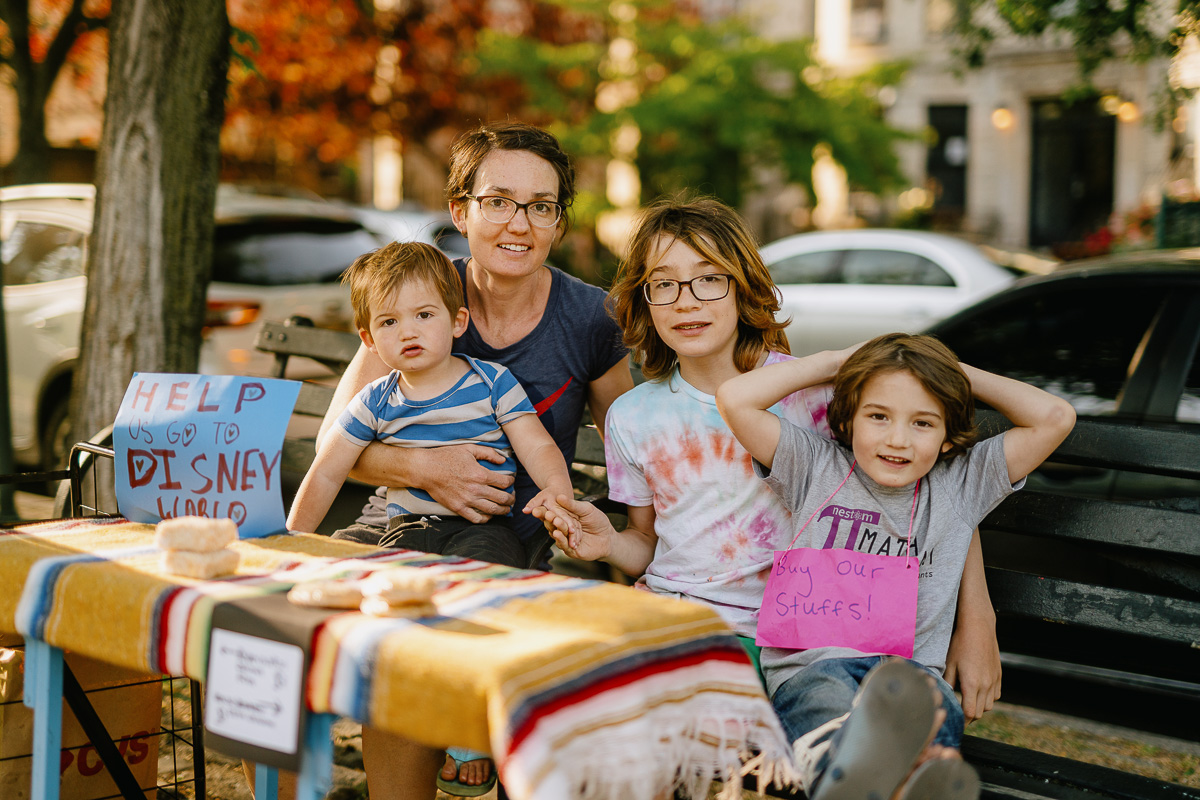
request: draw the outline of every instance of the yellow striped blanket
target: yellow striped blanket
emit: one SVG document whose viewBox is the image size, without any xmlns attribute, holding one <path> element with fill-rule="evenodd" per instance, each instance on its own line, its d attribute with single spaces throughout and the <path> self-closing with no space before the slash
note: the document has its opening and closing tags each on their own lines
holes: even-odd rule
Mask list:
<svg viewBox="0 0 1200 800">
<path fill-rule="evenodd" d="M 161 572 L 151 526 L 118 520 L 57 520 L 0 531 L 0 631 L 14 631 L 78 653 L 139 670 L 205 678 L 212 609 L 218 603 L 283 592 L 299 581 L 361 575 L 402 566 L 429 569 L 447 582 L 435 599 L 439 616 L 416 620 L 373 618 L 354 612 L 332 613 L 314 632 L 305 701 L 312 711 L 336 713 L 433 746 L 460 745 L 492 752 L 507 790 L 515 798 L 650 798 L 673 788 L 702 797 L 711 779 L 737 773 L 739 758 L 757 752 L 764 777 L 791 779 L 789 747 L 755 673 L 728 627 L 708 608 L 615 585 L 402 550 L 380 550 L 306 534 L 239 540 L 233 547 L 242 554 L 237 576 L 199 582 Z"/>
</svg>

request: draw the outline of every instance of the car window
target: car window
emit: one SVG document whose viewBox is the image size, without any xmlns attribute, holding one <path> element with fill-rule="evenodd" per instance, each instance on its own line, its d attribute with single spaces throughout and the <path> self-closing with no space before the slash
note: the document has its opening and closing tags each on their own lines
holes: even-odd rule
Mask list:
<svg viewBox="0 0 1200 800">
<path fill-rule="evenodd" d="M 769 270 L 776 284 L 826 284 L 842 282 L 838 265 L 842 252 L 838 250 L 830 250 L 792 255 L 769 265 Z"/>
<path fill-rule="evenodd" d="M 379 248 L 384 243 L 356 222 L 314 218 L 260 219 L 219 225 L 215 238 L 212 280 L 232 283 L 262 285 L 287 285 L 334 281 L 359 255 Z"/>
<path fill-rule="evenodd" d="M 1184 386 L 1176 411 L 1176 421 L 1183 422 L 1200 423 L 1200 345 L 1195 351 L 1189 372 L 1185 379 Z"/>
<path fill-rule="evenodd" d="M 851 250 L 847 254 L 843 267 L 844 281 L 849 284 L 940 286 L 955 286 L 954 281 L 946 271 L 930 260 L 917 254 L 890 250 Z"/>
<path fill-rule="evenodd" d="M 962 361 L 980 368 L 1032 384 L 1070 401 L 1080 415 L 1102 416 L 1115 414 L 1135 357 L 1151 323 L 1165 298 L 1163 289 L 1124 287 L 1088 287 L 1075 283 L 1068 287 L 1061 286 L 1038 294 L 1019 292 L 979 314 L 959 316 L 938 331 L 940 338 L 953 349 Z"/>
<path fill-rule="evenodd" d="M 85 236 L 80 231 L 53 224 L 19 220 L 0 246 L 0 260 L 3 264 L 4 286 L 27 285 L 75 277 L 83 274 Z"/>
</svg>

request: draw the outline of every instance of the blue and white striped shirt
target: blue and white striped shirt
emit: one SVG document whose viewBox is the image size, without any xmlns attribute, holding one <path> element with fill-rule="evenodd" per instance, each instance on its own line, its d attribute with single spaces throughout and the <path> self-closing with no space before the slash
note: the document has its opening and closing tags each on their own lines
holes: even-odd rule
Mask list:
<svg viewBox="0 0 1200 800">
<path fill-rule="evenodd" d="M 517 466 L 510 443 L 500 426 L 522 415 L 536 413 L 524 390 L 509 370 L 498 364 L 465 356 L 454 356 L 466 361 L 471 368 L 453 387 L 438 397 L 419 401 L 408 400 L 402 392 L 399 371 L 395 371 L 367 385 L 348 405 L 338 419 L 338 429 L 349 442 L 363 447 L 375 440 L 404 447 L 423 448 L 471 443 L 494 448 L 505 457 L 503 465 L 480 461 L 485 467 L 506 474 L 514 474 Z M 406 487 L 388 487 L 387 510 L 389 518 L 400 514 L 453 515 L 452 511 L 440 505 L 424 490 Z"/>
</svg>

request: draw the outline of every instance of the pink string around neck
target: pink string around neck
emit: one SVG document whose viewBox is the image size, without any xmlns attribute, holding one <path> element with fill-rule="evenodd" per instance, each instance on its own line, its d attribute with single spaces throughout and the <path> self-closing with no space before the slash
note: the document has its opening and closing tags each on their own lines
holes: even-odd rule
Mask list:
<svg viewBox="0 0 1200 800">
<path fill-rule="evenodd" d="M 824 509 L 845 484 L 851 475 L 857 463 L 856 458 L 852 463 L 846 476 L 838 486 L 814 511 L 798 530 L 786 549 L 790 550 L 803 532 L 820 511 Z M 911 557 L 912 548 L 911 544 L 913 524 L 915 519 L 915 513 L 921 480 L 919 477 L 914 488 L 913 500 L 908 528 L 906 546 L 906 559 Z M 906 561 L 906 569 L 911 569 L 911 564 Z"/>
</svg>

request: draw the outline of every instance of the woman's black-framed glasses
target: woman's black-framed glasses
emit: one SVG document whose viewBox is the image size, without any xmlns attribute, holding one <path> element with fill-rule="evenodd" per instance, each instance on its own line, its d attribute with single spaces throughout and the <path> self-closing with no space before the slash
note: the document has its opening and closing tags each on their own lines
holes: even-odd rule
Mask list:
<svg viewBox="0 0 1200 800">
<path fill-rule="evenodd" d="M 645 300 L 651 305 L 670 305 L 678 300 L 683 287 L 687 287 L 697 301 L 713 301 L 722 299 L 728 295 L 731 276 L 727 274 L 713 273 L 699 276 L 687 281 L 679 281 L 668 279 L 652 279 L 642 285 Z"/>
<path fill-rule="evenodd" d="M 515 215 L 518 210 L 524 209 L 531 225 L 539 227 L 552 227 L 556 225 L 563 214 L 564 206 L 556 201 L 539 200 L 526 203 L 520 203 L 504 196 L 474 196 L 467 194 L 468 198 L 477 202 L 485 220 L 495 224 L 503 224 L 509 222 Z"/>
</svg>

